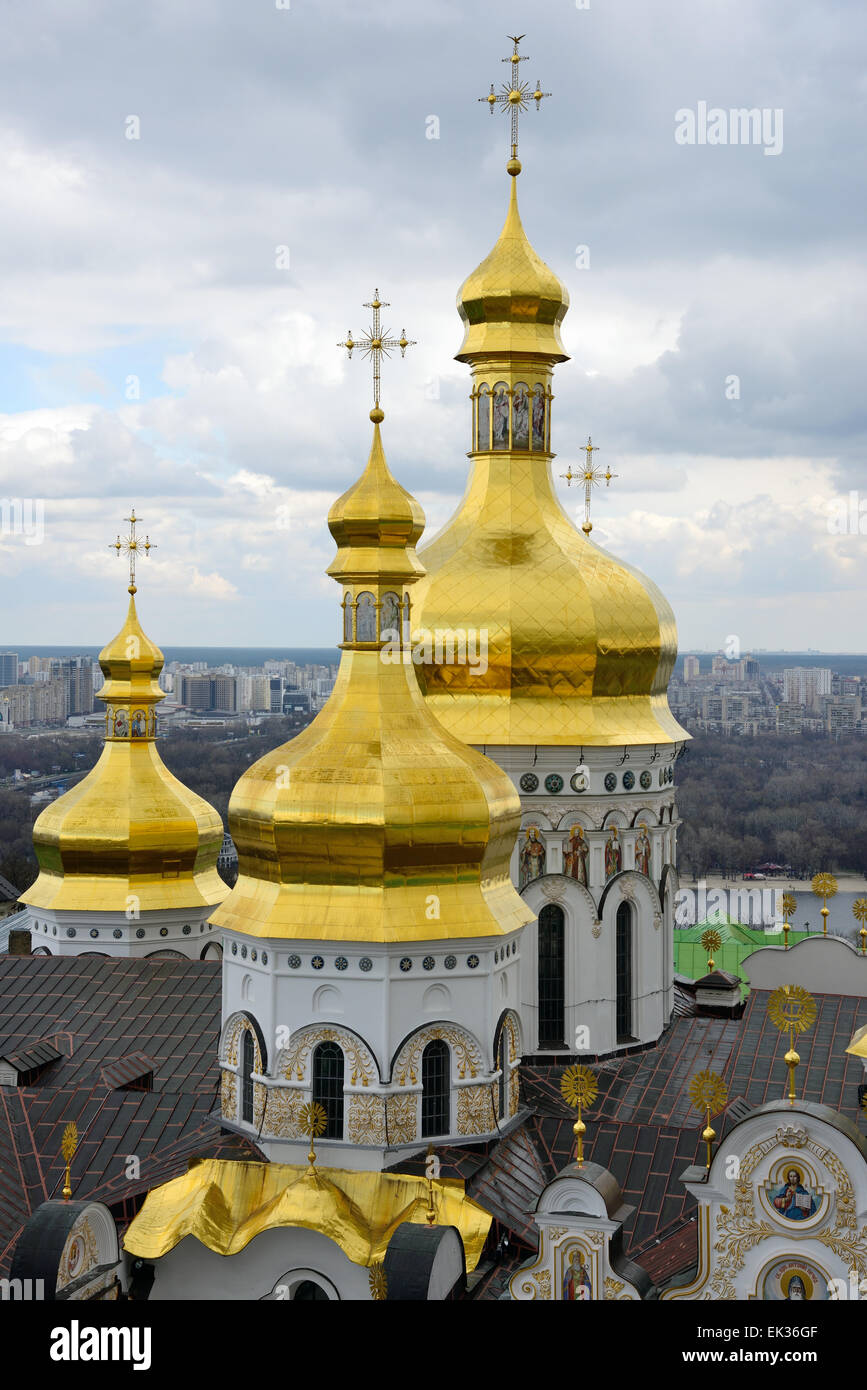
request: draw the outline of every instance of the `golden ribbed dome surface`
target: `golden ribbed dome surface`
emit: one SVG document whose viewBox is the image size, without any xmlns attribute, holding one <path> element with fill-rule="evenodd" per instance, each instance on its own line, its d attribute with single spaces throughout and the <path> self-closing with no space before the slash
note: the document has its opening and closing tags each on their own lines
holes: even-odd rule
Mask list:
<svg viewBox="0 0 867 1390">
<path fill-rule="evenodd" d="M 568 360 L 560 337 L 559 326 L 569 306 L 569 295 L 565 286 L 537 254 L 526 237 L 518 210 L 517 179 L 512 179 L 509 212 L 495 247 L 463 284 L 457 298 L 458 309 L 466 328 L 464 340 L 456 356 L 458 360 L 472 361 L 476 354 L 538 353 L 553 361 Z"/>
<path fill-rule="evenodd" d="M 165 697 L 157 682 L 164 655 L 142 631 L 132 596 L 125 625 L 98 658 L 106 681 L 97 696 L 106 702 L 106 741 L 98 762 L 83 780 L 42 811 L 34 826 L 34 844 L 41 872 L 21 900 L 34 908 L 105 911 L 147 910 L 209 906 L 219 902 L 229 890 L 215 869 L 223 834 L 222 820 L 214 808 L 182 784 L 163 764 L 155 743 L 155 705 Z"/>
<path fill-rule="evenodd" d="M 510 780 L 494 763 L 442 730 L 422 697 L 404 639 L 406 619 L 400 619 L 398 640 L 384 641 L 388 603 L 423 572 L 413 546 L 424 522 L 421 508 L 395 482 L 386 466 L 377 422 L 369 462 L 360 483 L 335 504 L 328 521 L 338 541 L 338 557 L 329 570 L 344 585 L 344 615 L 349 626 L 335 688 L 324 708 L 303 732 L 253 765 L 238 781 L 229 804 L 229 824 L 239 858 L 239 876 L 233 890 L 211 919 L 219 927 L 265 938 L 317 938 L 379 942 L 429 940 L 505 934 L 533 920 L 509 879 L 509 862 L 520 820 L 520 804 Z M 372 633 L 360 633 L 353 616 L 373 596 L 377 622 Z M 348 515 L 363 516 L 364 546 Z"/>
</svg>

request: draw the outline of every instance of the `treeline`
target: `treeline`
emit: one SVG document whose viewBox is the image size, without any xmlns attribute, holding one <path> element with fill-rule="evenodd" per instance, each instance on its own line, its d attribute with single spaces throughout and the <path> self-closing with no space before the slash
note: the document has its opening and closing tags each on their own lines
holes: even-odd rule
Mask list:
<svg viewBox="0 0 867 1390">
<path fill-rule="evenodd" d="M 683 875 L 697 877 L 710 873 L 741 873 L 767 861 L 790 865 L 797 876 L 809 876 L 818 871 L 866 872 L 867 864 L 867 747 L 860 738 L 836 742 L 814 735 L 741 739 L 704 734 L 695 737 L 677 764 L 677 799 L 681 822 L 678 843 L 678 862 Z M 228 738 L 225 729 L 184 732 L 159 741 L 159 750 L 166 765 L 178 778 L 216 807 L 226 825 L 229 798 L 234 784 L 253 761 L 290 738 L 309 721 L 306 716 L 268 719 L 254 735 Z M 9 776 L 15 767 L 45 773 L 92 767 L 102 747 L 101 740 L 59 733 L 36 738 L 9 734 L 0 739 L 0 775 Z M 0 873 L 23 891 L 34 879 L 37 867 L 32 847 L 32 827 L 38 808 L 31 808 L 27 790 L 0 789 Z"/>
<path fill-rule="evenodd" d="M 792 866 L 795 876 L 806 877 L 820 871 L 864 873 L 867 863 L 867 748 L 858 737 L 835 742 L 819 735 L 753 737 L 745 740 L 702 733 L 694 738 L 677 764 L 677 802 L 682 823 L 678 835 L 678 865 L 682 872 L 695 877 L 710 873 L 740 873 L 766 861 Z"/>
</svg>

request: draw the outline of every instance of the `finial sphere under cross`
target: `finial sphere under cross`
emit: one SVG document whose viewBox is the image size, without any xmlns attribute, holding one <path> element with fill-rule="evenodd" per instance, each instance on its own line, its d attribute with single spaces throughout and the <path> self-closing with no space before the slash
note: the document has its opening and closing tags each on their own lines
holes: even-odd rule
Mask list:
<svg viewBox="0 0 867 1390">
<path fill-rule="evenodd" d="M 387 358 L 395 348 L 399 348 L 403 358 L 407 347 L 416 345 L 416 340 L 408 340 L 403 329 L 399 339 L 388 337 L 388 330 L 382 330 L 380 310 L 384 307 L 390 307 L 389 303 L 380 301 L 378 287 L 371 302 L 365 302 L 364 307 L 372 309 L 372 323 L 370 329 L 359 340 L 354 340 L 350 328 L 346 339 L 336 345 L 345 348 L 350 359 L 355 348 L 360 348 L 364 355 L 372 359 L 373 369 L 374 406 L 370 418 L 377 424 L 385 417 L 380 406 L 381 363 L 383 353 Z"/>
</svg>

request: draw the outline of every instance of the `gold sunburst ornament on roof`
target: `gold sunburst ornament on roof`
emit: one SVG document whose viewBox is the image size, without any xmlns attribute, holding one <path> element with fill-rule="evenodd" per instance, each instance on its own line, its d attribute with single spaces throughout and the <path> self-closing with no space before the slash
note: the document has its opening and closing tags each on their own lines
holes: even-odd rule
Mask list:
<svg viewBox="0 0 867 1390">
<path fill-rule="evenodd" d="M 311 1143 L 308 1159 L 311 1169 L 316 1161 L 314 1139 L 324 1134 L 327 1127 L 328 1117 L 325 1109 L 319 1102 L 312 1102 L 304 1105 L 301 1109 L 299 1117 L 300 1126 L 303 1134 L 310 1137 Z"/>
<path fill-rule="evenodd" d="M 788 1034 L 789 1046 L 784 1059 L 789 1070 L 788 1099 L 792 1105 L 795 1099 L 795 1070 L 801 1059 L 794 1047 L 795 1036 L 812 1026 L 817 1016 L 817 1008 L 814 998 L 800 985 L 783 985 L 772 993 L 768 1001 L 767 1009 L 770 1020 L 779 1031 Z"/>
<path fill-rule="evenodd" d="M 582 1118 L 582 1108 L 590 1108 L 596 1099 L 598 1092 L 598 1084 L 597 1077 L 590 1068 L 581 1064 L 576 1064 L 567 1068 L 561 1077 L 560 1088 L 564 1100 L 571 1106 L 577 1108 L 578 1117 L 573 1129 L 576 1140 L 576 1161 L 580 1167 L 583 1163 L 583 1137 L 587 1129 Z"/>
<path fill-rule="evenodd" d="M 859 931 L 860 947 L 862 955 L 867 954 L 867 897 L 860 897 L 852 903 L 852 911 L 855 918 L 862 924 Z"/>
<path fill-rule="evenodd" d="M 789 892 L 783 892 L 781 900 L 781 908 L 784 920 L 784 947 L 788 950 L 788 935 L 790 928 L 790 924 L 789 920 L 796 910 L 797 905 L 797 901 L 794 894 Z"/>
<path fill-rule="evenodd" d="M 712 957 L 714 952 L 719 950 L 722 944 L 722 938 L 720 932 L 714 929 L 707 929 L 702 934 L 700 941 L 703 948 L 708 955 L 707 969 L 710 974 L 715 968 L 715 962 Z"/>
<path fill-rule="evenodd" d="M 62 1137 L 61 1150 L 65 1165 L 64 1186 L 62 1190 L 63 1200 L 67 1201 L 71 1198 L 72 1192 L 70 1178 L 70 1166 L 78 1146 L 79 1138 L 76 1122 L 69 1122 L 64 1129 Z"/>
<path fill-rule="evenodd" d="M 836 877 L 832 874 L 822 872 L 814 876 L 811 884 L 813 893 L 818 897 L 822 898 L 823 904 L 821 911 L 823 922 L 823 935 L 827 936 L 829 910 L 827 906 L 827 900 L 835 895 L 838 890 L 838 883 Z"/>
<path fill-rule="evenodd" d="M 705 1113 L 706 1124 L 701 1136 L 706 1144 L 706 1169 L 710 1168 L 712 1152 L 712 1141 L 717 1136 L 711 1125 L 711 1114 L 722 1110 L 728 1099 L 728 1086 L 717 1073 L 711 1070 L 703 1070 L 692 1077 L 688 1090 L 689 1096 L 694 1108 Z"/>
<path fill-rule="evenodd" d="M 369 1285 L 371 1297 L 374 1301 L 381 1301 L 387 1299 L 387 1280 L 383 1262 L 377 1262 L 369 1267 Z"/>
</svg>

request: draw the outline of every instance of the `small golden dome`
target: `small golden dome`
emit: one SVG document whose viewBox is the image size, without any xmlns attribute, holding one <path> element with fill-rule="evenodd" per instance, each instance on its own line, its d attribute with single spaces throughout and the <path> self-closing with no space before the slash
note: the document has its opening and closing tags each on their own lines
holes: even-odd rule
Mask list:
<svg viewBox="0 0 867 1390">
<path fill-rule="evenodd" d="M 346 639 L 335 689 L 311 725 L 291 741 L 260 759 L 238 780 L 229 805 L 229 824 L 239 857 L 239 877 L 231 893 L 212 918 L 216 926 L 264 938 L 315 938 L 377 942 L 429 940 L 507 934 L 533 920 L 509 878 L 509 863 L 520 821 L 520 803 L 509 778 L 491 761 L 442 730 L 421 695 L 405 634 L 409 606 L 403 590 L 424 573 L 414 549 L 425 520 L 420 506 L 389 474 L 377 424 L 368 463 L 360 480 L 333 505 L 328 521 L 339 551 L 328 572 L 344 584 L 344 609 L 367 596 L 377 611 L 370 641 Z M 380 618 L 389 600 L 398 600 L 403 615 L 396 641 L 379 635 Z"/>
<path fill-rule="evenodd" d="M 465 338 L 455 358 L 471 363 L 478 354 L 535 353 L 554 363 L 569 360 L 560 337 L 559 327 L 569 305 L 569 295 L 565 286 L 536 253 L 526 237 L 518 211 L 517 178 L 512 177 L 510 205 L 502 231 L 492 251 L 463 284 L 457 299 L 458 310 L 466 326 Z M 508 168 L 513 175 L 520 171 L 520 162 L 513 160 L 518 169 Z"/>
<path fill-rule="evenodd" d="M 176 779 L 163 764 L 155 743 L 155 705 L 165 697 L 156 680 L 164 663 L 163 654 L 142 631 L 132 596 L 125 624 L 99 656 L 105 682 L 97 697 L 106 703 L 106 738 L 101 757 L 85 778 L 40 813 L 32 835 L 41 873 L 21 900 L 34 908 L 124 912 L 131 910 L 180 909 L 215 905 L 229 892 L 215 868 L 223 836 L 222 820 L 215 809 Z"/>
</svg>

